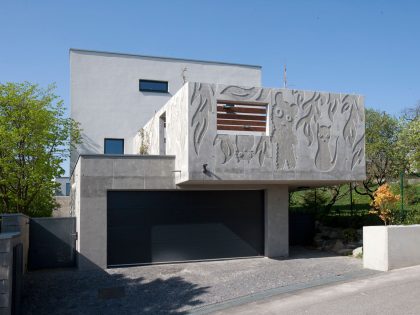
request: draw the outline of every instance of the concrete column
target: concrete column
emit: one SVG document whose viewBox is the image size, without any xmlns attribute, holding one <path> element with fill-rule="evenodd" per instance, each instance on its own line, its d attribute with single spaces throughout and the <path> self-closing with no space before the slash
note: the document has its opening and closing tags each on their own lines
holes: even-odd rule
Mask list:
<svg viewBox="0 0 420 315">
<path fill-rule="evenodd" d="M 288 185 L 277 185 L 267 188 L 265 191 L 265 256 L 270 257 L 287 257 L 289 254 L 289 234 L 288 211 Z"/>
</svg>

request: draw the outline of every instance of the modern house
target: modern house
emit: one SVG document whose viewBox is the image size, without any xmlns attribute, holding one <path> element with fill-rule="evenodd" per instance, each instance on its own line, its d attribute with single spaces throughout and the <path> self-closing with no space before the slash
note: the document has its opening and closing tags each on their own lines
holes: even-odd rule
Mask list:
<svg viewBox="0 0 420 315">
<path fill-rule="evenodd" d="M 365 176 L 364 127 L 364 98 L 358 95 L 261 87 L 261 67 L 257 66 L 192 60 L 133 55 L 71 49 L 70 53 L 71 75 L 71 117 L 81 123 L 83 142 L 71 156 L 71 210 L 76 219 L 78 237 L 79 269 L 168 262 L 259 256 L 276 257 L 288 255 L 288 193 L 300 187 L 314 187 L 363 180 Z"/>
</svg>

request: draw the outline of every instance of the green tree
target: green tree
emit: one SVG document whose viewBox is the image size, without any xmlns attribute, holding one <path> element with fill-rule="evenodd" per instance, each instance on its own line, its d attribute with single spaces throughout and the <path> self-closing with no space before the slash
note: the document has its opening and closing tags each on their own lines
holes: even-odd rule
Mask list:
<svg viewBox="0 0 420 315">
<path fill-rule="evenodd" d="M 397 178 L 400 172 L 406 169 L 408 164 L 407 157 L 407 152 L 399 147 L 399 136 L 401 129 L 401 125 L 397 118 L 393 117 L 386 113 L 371 109 L 366 109 L 366 125 L 365 136 L 366 158 L 366 173 L 367 177 L 365 181 L 355 186 L 355 191 L 362 195 L 367 195 L 373 200 L 375 191 L 377 187 L 382 185 L 392 178 Z"/>
<path fill-rule="evenodd" d="M 402 127 L 399 136 L 399 150 L 407 153 L 408 167 L 408 172 L 419 172 L 420 168 L 420 101 L 416 106 L 406 109 L 401 120 Z"/>
<path fill-rule="evenodd" d="M 10 83 L 0 84 L 0 213 L 23 213 L 30 216 L 50 216 L 55 205 L 54 198 L 54 191 L 57 185 L 53 180 L 57 177 L 63 175 L 64 171 L 60 165 L 69 155 L 71 149 L 75 144 L 80 143 L 80 130 L 77 122 L 65 116 L 65 111 L 62 100 L 54 94 L 55 87 L 52 85 L 45 89 L 41 88 L 37 85 L 26 82 L 24 83 Z"/>
</svg>

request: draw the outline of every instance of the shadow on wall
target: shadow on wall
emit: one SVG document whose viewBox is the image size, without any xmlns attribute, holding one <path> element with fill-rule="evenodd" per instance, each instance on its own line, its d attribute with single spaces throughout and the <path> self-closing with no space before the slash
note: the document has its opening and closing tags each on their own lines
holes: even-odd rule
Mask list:
<svg viewBox="0 0 420 315">
<path fill-rule="evenodd" d="M 180 276 L 153 278 L 147 278 L 147 270 L 156 266 L 149 266 L 125 268 L 123 272 L 119 268 L 103 270 L 78 253 L 78 260 L 88 264 L 94 269 L 87 271 L 80 271 L 74 268 L 63 269 L 66 265 L 74 248 L 69 242 L 70 238 L 66 234 L 72 234 L 73 230 L 58 228 L 50 223 L 55 220 L 63 222 L 63 218 L 43 219 L 51 222 L 46 226 L 41 226 L 38 221 L 35 228 L 41 232 L 42 244 L 38 244 L 40 249 L 39 254 L 43 256 L 44 260 L 31 266 L 50 268 L 55 267 L 60 269 L 47 269 L 29 272 L 24 276 L 24 286 L 21 309 L 21 314 L 187 314 L 187 309 L 198 306 L 204 303 L 199 297 L 208 291 L 208 287 L 201 287 L 194 283 L 186 281 Z M 34 258 L 33 254 L 37 244 L 34 244 L 34 240 L 40 241 L 39 238 L 31 237 L 31 252 L 30 259 Z M 45 260 L 48 256 L 50 261 Z"/>
</svg>

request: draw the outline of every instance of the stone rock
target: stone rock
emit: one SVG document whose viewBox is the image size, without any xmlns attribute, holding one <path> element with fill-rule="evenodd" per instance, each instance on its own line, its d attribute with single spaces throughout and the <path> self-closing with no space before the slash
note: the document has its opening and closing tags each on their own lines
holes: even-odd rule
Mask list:
<svg viewBox="0 0 420 315">
<path fill-rule="evenodd" d="M 355 249 L 352 252 L 353 257 L 360 258 L 363 256 L 363 247 L 359 247 Z"/>
<path fill-rule="evenodd" d="M 352 254 L 353 250 L 348 248 L 343 248 L 345 249 L 342 249 L 338 251 L 337 250 L 337 254 L 344 256 L 348 256 Z"/>
<path fill-rule="evenodd" d="M 337 240 L 332 248 L 333 251 L 338 253 L 340 250 L 344 249 L 344 245 L 342 241 L 341 240 Z"/>
</svg>

